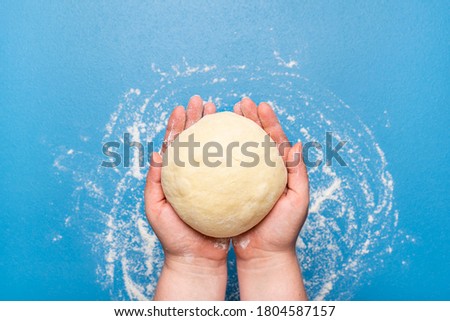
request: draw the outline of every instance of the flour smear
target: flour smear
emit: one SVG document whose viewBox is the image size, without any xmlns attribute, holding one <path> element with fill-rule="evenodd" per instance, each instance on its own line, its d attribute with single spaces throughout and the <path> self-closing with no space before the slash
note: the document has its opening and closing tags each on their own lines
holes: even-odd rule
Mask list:
<svg viewBox="0 0 450 321">
<path fill-rule="evenodd" d="M 104 127 L 103 143 L 110 141 L 123 142 L 123 133 L 129 133 L 132 141 L 139 141 L 145 145 L 152 141 L 157 151 L 162 142 L 166 123 L 173 106 L 186 105 L 190 95 L 199 94 L 205 99 L 215 102 L 219 111 L 228 110 L 242 97 L 247 96 L 257 101 L 268 101 L 274 108 L 290 140 L 316 141 L 325 146 L 326 132 L 333 132 L 333 146 L 340 140 L 348 141 L 339 153 L 348 165 L 343 167 L 334 162 L 332 166 L 324 165 L 309 169 L 311 192 L 310 215 L 295 244 L 304 275 L 305 283 L 309 297 L 316 300 L 350 300 L 355 290 L 366 281 L 373 269 L 382 266 L 384 258 L 392 253 L 397 235 L 398 212 L 393 207 L 394 182 L 387 168 L 387 161 L 372 132 L 345 103 L 333 94 L 301 76 L 295 60 L 284 61 L 275 51 L 273 64 L 265 66 L 239 65 L 222 67 L 214 65 L 191 66 L 185 61 L 164 71 L 153 64 L 150 71 L 151 79 L 145 88 L 132 88 L 124 94 Z M 107 158 L 98 151 L 75 150 L 71 148 L 57 156 L 54 164 L 56 170 L 68 172 L 77 186 L 72 195 L 74 206 L 73 212 L 65 220 L 71 224 L 83 226 L 85 236 L 93 245 L 93 254 L 98 261 L 97 274 L 99 283 L 108 290 L 112 299 L 143 300 L 152 299 L 163 261 L 163 253 L 160 244 L 145 218 L 143 192 L 148 163 L 143 169 L 139 167 L 137 149 L 132 150 L 131 167 L 125 168 L 121 165 L 113 169 L 99 166 Z M 226 297 L 231 300 L 239 298 L 236 274 L 231 272 Z M 236 265 L 233 256 L 228 264 L 232 268 Z M 311 156 L 320 158 L 321 153 L 313 152 Z"/>
</svg>

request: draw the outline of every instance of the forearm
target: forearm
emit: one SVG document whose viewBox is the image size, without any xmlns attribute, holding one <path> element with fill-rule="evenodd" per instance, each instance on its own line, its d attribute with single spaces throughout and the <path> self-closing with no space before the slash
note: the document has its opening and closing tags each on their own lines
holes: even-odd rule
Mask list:
<svg viewBox="0 0 450 321">
<path fill-rule="evenodd" d="M 300 267 L 296 255 L 295 250 L 285 253 L 278 253 L 268 256 L 256 259 L 246 260 L 237 260 L 237 266 L 241 300 L 307 300 L 307 296 L 305 290 Z"/>
<path fill-rule="evenodd" d="M 226 288 L 227 276 L 227 271 L 226 262 L 210 262 L 206 260 L 198 259 L 182 259 L 166 259 L 155 292 L 154 300 L 224 300 Z"/>
</svg>

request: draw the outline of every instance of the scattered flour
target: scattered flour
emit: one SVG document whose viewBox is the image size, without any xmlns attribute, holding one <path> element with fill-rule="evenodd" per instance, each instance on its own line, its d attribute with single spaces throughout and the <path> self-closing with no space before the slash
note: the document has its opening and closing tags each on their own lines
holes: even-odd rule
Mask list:
<svg viewBox="0 0 450 321">
<path fill-rule="evenodd" d="M 52 238 L 52 242 L 57 242 L 61 240 L 63 238 L 62 235 L 58 234 Z"/>
<path fill-rule="evenodd" d="M 296 247 L 310 299 L 319 300 L 339 300 L 351 298 L 357 284 L 363 282 L 368 271 L 381 265 L 384 256 L 393 253 L 399 215 L 393 208 L 394 181 L 387 169 L 386 157 L 370 129 L 338 97 L 296 73 L 297 60 L 283 60 L 276 50 L 274 65 L 266 66 L 237 65 L 223 68 L 214 65 L 190 66 L 184 58 L 182 63 L 166 70 L 151 64 L 152 79 L 147 88 L 133 88 L 124 94 L 104 129 L 103 142 L 114 140 L 123 143 L 123 133 L 129 132 L 133 141 L 154 142 L 154 150 L 158 150 L 162 142 L 165 128 L 171 109 L 178 104 L 186 105 L 186 93 L 201 94 L 205 100 L 215 101 L 219 110 L 230 110 L 239 97 L 258 95 L 268 100 L 277 113 L 288 137 L 294 141 L 316 141 L 325 144 L 325 132 L 331 132 L 347 142 L 340 154 L 348 165 L 342 168 L 336 164 L 309 169 L 311 192 L 310 215 L 296 243 Z M 98 261 L 97 273 L 100 284 L 110 291 L 112 299 L 148 300 L 152 299 L 163 261 L 161 246 L 146 220 L 143 199 L 143 192 L 148 164 L 147 153 L 144 157 L 145 169 L 139 166 L 139 151 L 134 147 L 129 169 L 122 166 L 113 169 L 99 167 L 103 156 L 96 151 L 92 156 L 88 151 L 68 149 L 55 157 L 54 166 L 58 172 L 71 174 L 76 186 L 73 193 L 74 212 L 66 217 L 66 226 L 84 226 Z M 239 298 L 235 275 L 231 275 L 227 292 L 228 299 Z M 236 245 L 246 249 L 251 239 L 243 239 Z M 218 241 L 215 246 L 226 249 L 227 244 Z M 199 93 L 198 84 L 203 84 Z"/>
<path fill-rule="evenodd" d="M 243 249 L 246 249 L 248 245 L 249 245 L 251 240 L 248 237 L 246 238 L 239 239 L 239 241 L 237 243 L 238 246 Z"/>
<path fill-rule="evenodd" d="M 214 243 L 214 247 L 223 250 L 228 250 L 229 241 L 226 239 L 217 239 Z"/>
<path fill-rule="evenodd" d="M 313 201 L 310 205 L 309 212 L 312 213 L 318 213 L 323 202 L 327 201 L 328 200 L 336 200 L 336 196 L 334 196 L 335 192 L 339 190 L 341 186 L 341 181 L 339 178 L 335 178 L 331 185 L 327 188 L 324 190 L 319 190 L 313 193 L 315 194 L 310 197 Z"/>
<path fill-rule="evenodd" d="M 286 61 L 280 57 L 280 53 L 278 51 L 274 51 L 273 53 L 275 58 L 278 62 L 278 65 L 288 68 L 298 67 L 298 62 L 299 61 L 293 60 Z"/>
</svg>

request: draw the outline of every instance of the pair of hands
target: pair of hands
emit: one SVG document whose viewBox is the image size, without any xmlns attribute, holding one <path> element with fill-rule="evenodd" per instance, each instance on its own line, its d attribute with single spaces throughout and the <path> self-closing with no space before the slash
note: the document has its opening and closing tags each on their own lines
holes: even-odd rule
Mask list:
<svg viewBox="0 0 450 321">
<path fill-rule="evenodd" d="M 293 269 L 283 264 L 295 265 L 294 270 L 300 274 L 299 286 L 303 287 L 295 251 L 295 242 L 299 232 L 306 219 L 309 200 L 308 178 L 306 168 L 303 161 L 293 161 L 301 157 L 302 145 L 298 143 L 291 147 L 273 110 L 267 103 L 261 103 L 258 107 L 250 98 L 244 98 L 234 106 L 234 112 L 248 118 L 261 126 L 280 147 L 280 152 L 285 162 L 297 164 L 293 166 L 288 166 L 288 180 L 285 192 L 262 222 L 243 234 L 232 238 L 238 266 L 238 274 L 241 291 L 241 298 L 254 298 L 258 280 L 253 280 L 260 271 L 262 277 L 272 269 L 277 268 L 278 272 Z M 166 199 L 161 184 L 161 167 L 153 165 L 162 162 L 161 154 L 153 153 L 151 166 L 147 178 L 145 190 L 145 205 L 147 217 L 165 252 L 165 263 L 163 269 L 175 271 L 182 273 L 187 270 L 199 277 L 203 275 L 222 278 L 224 272 L 226 281 L 226 265 L 228 249 L 230 244 L 230 239 L 216 239 L 205 236 L 186 225 L 178 216 Z M 181 105 L 175 108 L 169 119 L 162 149 L 162 154 L 168 146 L 182 131 L 191 126 L 205 115 L 216 113 L 216 106 L 208 101 L 205 105 L 199 96 L 193 96 L 190 100 L 186 111 Z M 164 281 L 164 275 L 161 276 L 154 299 L 171 297 L 169 288 L 161 289 L 160 283 Z M 224 285 L 210 298 L 221 299 Z M 307 297 L 303 289 L 299 295 L 299 299 Z M 274 293 L 269 289 L 259 289 L 258 292 L 269 292 Z M 243 285 L 253 287 L 248 292 Z M 290 299 L 284 296 L 276 299 Z"/>
</svg>

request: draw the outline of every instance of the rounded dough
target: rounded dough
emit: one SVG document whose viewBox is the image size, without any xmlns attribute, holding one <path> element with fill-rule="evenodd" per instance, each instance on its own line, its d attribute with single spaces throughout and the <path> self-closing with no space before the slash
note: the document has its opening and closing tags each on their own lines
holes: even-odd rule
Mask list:
<svg viewBox="0 0 450 321">
<path fill-rule="evenodd" d="M 269 212 L 285 189 L 287 180 L 287 170 L 277 148 L 271 139 L 270 159 L 273 163 L 269 167 L 264 158 L 265 149 L 262 144 L 267 133 L 253 121 L 231 112 L 222 112 L 205 116 L 195 124 L 181 133 L 177 138 L 174 143 L 170 145 L 163 156 L 164 160 L 164 165 L 162 169 L 162 186 L 167 199 L 183 221 L 196 230 L 206 235 L 214 237 L 230 237 L 238 235 L 250 229 L 261 221 Z M 178 147 L 177 164 L 174 155 L 174 146 L 180 143 L 186 142 L 193 133 L 193 141 L 201 144 L 191 149 L 194 162 L 189 162 L 189 149 L 185 147 Z M 256 165 L 244 167 L 241 162 L 249 163 L 255 160 L 255 156 L 244 155 L 241 148 L 245 142 L 257 143 L 257 147 L 247 147 L 247 151 L 258 155 L 259 159 Z M 203 146 L 209 142 L 216 142 L 220 144 L 223 150 L 222 157 L 212 157 L 219 147 L 210 146 L 207 150 L 210 156 L 203 162 Z M 231 148 L 231 143 L 239 146 Z M 227 145 L 231 152 L 227 153 Z M 233 155 L 227 159 L 227 154 Z"/>
</svg>

